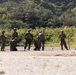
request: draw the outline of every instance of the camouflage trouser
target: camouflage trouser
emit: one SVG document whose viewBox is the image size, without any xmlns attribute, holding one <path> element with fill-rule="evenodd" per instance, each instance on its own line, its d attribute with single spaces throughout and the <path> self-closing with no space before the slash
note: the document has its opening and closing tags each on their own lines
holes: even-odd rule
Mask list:
<svg viewBox="0 0 76 75">
<path fill-rule="evenodd" d="M 68 50 L 65 40 L 61 40 L 60 46 L 61 44 L 61 48 L 63 51 L 63 46 Z"/>
<path fill-rule="evenodd" d="M 35 46 L 34 50 L 38 50 L 38 41 L 34 40 L 34 46 Z"/>
<path fill-rule="evenodd" d="M 44 52 L 44 47 L 45 41 L 43 40 L 44 41 L 39 40 L 38 43 L 38 50 L 40 50 L 42 44 L 42 49 Z"/>
<path fill-rule="evenodd" d="M 2 42 L 1 49 L 1 51 L 4 51 L 5 47 L 5 42 Z"/>
<path fill-rule="evenodd" d="M 24 47 L 24 51 L 28 45 L 28 49 L 29 51 L 31 46 L 32 40 L 30 39 L 26 39 L 26 40 Z"/>
<path fill-rule="evenodd" d="M 16 45 L 10 45 L 10 51 L 17 51 Z"/>
<path fill-rule="evenodd" d="M 10 51 L 17 51 L 16 45 L 16 41 L 14 42 L 10 42 Z"/>
</svg>

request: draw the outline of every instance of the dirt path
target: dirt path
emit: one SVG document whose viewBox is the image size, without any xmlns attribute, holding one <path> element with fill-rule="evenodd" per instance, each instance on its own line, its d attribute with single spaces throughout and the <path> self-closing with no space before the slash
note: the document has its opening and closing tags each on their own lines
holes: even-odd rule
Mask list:
<svg viewBox="0 0 76 75">
<path fill-rule="evenodd" d="M 23 51 L 23 47 L 18 47 L 18 51 L 9 51 L 9 47 L 6 47 L 6 51 L 2 52 L 0 52 L 0 75 L 76 75 L 76 50 L 72 49 L 68 50 L 63 50 L 65 51 L 60 50 L 60 48 L 57 48 L 57 47 L 53 49 L 50 47 L 46 47 L 45 51 L 33 51 L 33 47 L 32 46 L 31 51 Z"/>
<path fill-rule="evenodd" d="M 25 54 L 29 55 L 33 55 L 31 56 L 35 55 L 39 55 L 42 56 L 40 55 L 45 56 L 53 56 L 51 55 L 56 56 L 64 56 L 62 55 L 66 56 L 70 56 L 68 55 L 72 56 L 76 56 L 76 52 L 75 48 L 71 48 L 70 50 L 63 49 L 65 50 L 61 50 L 60 47 L 45 47 L 45 50 L 43 52 L 42 50 L 38 51 L 34 51 L 34 47 L 31 47 L 30 51 L 26 49 L 26 51 L 24 51 L 24 47 L 17 47 L 18 51 L 16 52 L 28 52 Z M 10 52 L 10 47 L 9 46 L 5 48 L 5 52 Z M 12 52 L 13 52 L 13 51 L 12 50 Z"/>
</svg>

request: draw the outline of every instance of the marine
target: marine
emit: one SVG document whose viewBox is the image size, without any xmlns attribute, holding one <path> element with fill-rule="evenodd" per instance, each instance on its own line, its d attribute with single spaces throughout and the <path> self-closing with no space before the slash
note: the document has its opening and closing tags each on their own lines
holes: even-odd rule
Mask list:
<svg viewBox="0 0 76 75">
<path fill-rule="evenodd" d="M 31 30 L 30 29 L 25 33 L 24 37 L 26 41 L 24 47 L 24 51 L 25 51 L 27 46 L 28 46 L 28 50 L 30 50 L 31 44 L 32 44 L 33 36 L 30 32 Z"/>
<path fill-rule="evenodd" d="M 10 51 L 17 51 L 17 47 L 16 49 L 17 44 L 17 40 L 18 36 L 17 29 L 15 28 L 13 29 L 12 38 L 10 42 Z"/>
<path fill-rule="evenodd" d="M 2 30 L 2 35 L 1 33 L 0 39 L 2 44 L 1 47 L 1 51 L 4 51 L 5 47 L 6 40 L 6 36 L 4 35 L 5 31 L 6 30 Z"/>
<path fill-rule="evenodd" d="M 65 37 L 66 39 L 66 35 L 65 35 L 63 30 L 62 30 L 60 35 L 59 36 L 61 48 L 63 51 L 63 45 L 66 49 L 67 51 L 68 49 L 68 48 L 66 44 Z"/>
<path fill-rule="evenodd" d="M 38 50 L 38 35 L 34 40 L 34 44 L 35 48 L 34 49 L 35 51 Z"/>
<path fill-rule="evenodd" d="M 45 38 L 42 32 L 41 31 L 38 35 L 38 50 L 40 50 L 41 48 L 42 45 L 42 50 L 43 52 L 44 50 Z"/>
</svg>

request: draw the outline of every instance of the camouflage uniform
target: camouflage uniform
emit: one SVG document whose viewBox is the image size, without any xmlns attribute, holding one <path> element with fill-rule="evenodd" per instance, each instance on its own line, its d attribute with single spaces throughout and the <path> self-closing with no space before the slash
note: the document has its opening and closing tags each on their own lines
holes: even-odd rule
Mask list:
<svg viewBox="0 0 76 75">
<path fill-rule="evenodd" d="M 29 32 L 31 31 L 29 29 L 28 31 L 24 36 L 24 37 L 26 41 L 24 47 L 24 51 L 26 48 L 28 44 L 28 50 L 30 50 L 31 44 L 33 39 L 33 35 Z"/>
<path fill-rule="evenodd" d="M 67 50 L 68 50 L 65 39 L 66 38 L 66 34 L 65 36 L 64 31 L 61 31 L 61 34 L 59 36 L 61 48 L 63 51 L 63 44 L 64 46 Z"/>
<path fill-rule="evenodd" d="M 17 43 L 18 33 L 16 32 L 16 28 L 14 28 L 14 32 L 12 34 L 12 39 L 10 43 L 10 51 L 17 51 L 17 47 L 16 49 Z"/>
<path fill-rule="evenodd" d="M 38 50 L 38 36 L 35 40 L 34 38 L 34 46 L 35 46 L 34 50 Z"/>
<path fill-rule="evenodd" d="M 44 35 L 40 32 L 38 35 L 38 50 L 40 50 L 42 44 L 42 49 L 44 52 L 44 48 L 45 40 Z"/>
<path fill-rule="evenodd" d="M 2 34 L 0 37 L 1 43 L 2 43 L 1 47 L 1 51 L 4 51 L 5 48 L 6 38 L 4 34 L 5 32 L 3 29 Z"/>
</svg>

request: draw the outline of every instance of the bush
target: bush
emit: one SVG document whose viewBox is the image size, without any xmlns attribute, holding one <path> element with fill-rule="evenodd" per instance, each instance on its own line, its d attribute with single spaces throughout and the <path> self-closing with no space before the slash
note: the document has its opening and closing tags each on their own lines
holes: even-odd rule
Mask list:
<svg viewBox="0 0 76 75">
<path fill-rule="evenodd" d="M 69 39 L 70 40 L 70 44 L 73 46 L 74 45 L 75 47 L 76 41 L 76 36 L 75 31 L 76 33 L 76 28 L 74 27 L 66 28 L 68 27 L 64 28 L 53 28 L 55 29 L 51 28 L 39 28 L 31 29 L 31 32 L 33 35 L 34 40 L 37 36 L 39 32 L 43 32 L 44 36 L 45 36 L 46 44 L 50 44 L 51 46 L 51 44 L 55 45 L 57 43 L 58 46 L 59 44 L 59 38 L 58 38 L 61 31 L 61 30 L 65 30 L 64 31 L 67 36 L 67 40 L 66 38 L 67 44 Z M 26 28 L 22 28 L 17 30 L 19 38 L 18 36 L 18 45 L 24 45 L 25 39 L 24 40 L 24 35 L 28 29 Z M 5 32 L 6 30 L 6 33 L 5 34 L 7 38 L 6 45 L 9 45 L 9 43 L 11 39 L 12 31 L 11 29 L 6 28 Z M 1 32 L 2 30 L 0 27 L 0 30 Z M 0 34 L 2 33 L 0 32 Z M 10 33 L 9 34 L 9 32 L 10 32 Z"/>
</svg>

